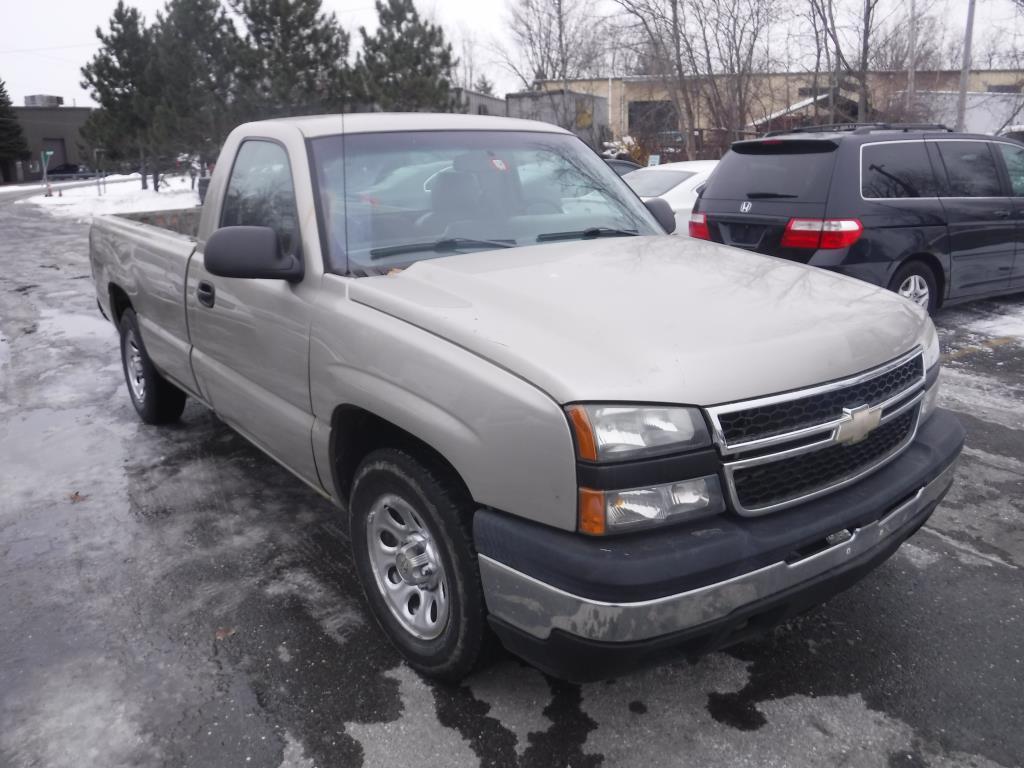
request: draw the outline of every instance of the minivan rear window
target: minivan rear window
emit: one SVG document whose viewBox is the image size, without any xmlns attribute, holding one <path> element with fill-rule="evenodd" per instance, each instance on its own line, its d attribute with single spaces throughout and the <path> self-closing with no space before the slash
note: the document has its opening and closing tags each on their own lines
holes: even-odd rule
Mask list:
<svg viewBox="0 0 1024 768">
<path fill-rule="evenodd" d="M 835 143 L 823 141 L 769 141 L 737 143 L 721 160 L 712 174 L 703 193 L 704 199 L 743 200 L 795 200 L 820 203 L 826 201 L 836 156 Z"/>
<path fill-rule="evenodd" d="M 870 199 L 938 197 L 939 187 L 923 141 L 901 141 L 863 146 L 861 160 L 861 188 L 863 198 Z"/>
</svg>

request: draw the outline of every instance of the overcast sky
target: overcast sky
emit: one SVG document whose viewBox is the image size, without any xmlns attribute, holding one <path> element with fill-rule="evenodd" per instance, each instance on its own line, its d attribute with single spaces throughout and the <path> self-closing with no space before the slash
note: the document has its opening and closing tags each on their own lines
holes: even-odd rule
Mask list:
<svg viewBox="0 0 1024 768">
<path fill-rule="evenodd" d="M 43 93 L 62 96 L 67 104 L 92 105 L 89 95 L 79 87 L 80 68 L 98 48 L 94 32 L 97 25 L 105 27 L 117 0 L 0 0 L 4 34 L 0 43 L 0 78 L 5 79 L 14 104 L 21 105 L 26 95 Z M 493 51 L 495 41 L 507 44 L 504 22 L 508 0 L 419 0 L 418 5 L 422 13 L 440 22 L 457 43 L 461 33 L 474 37 L 478 44 L 475 64 L 497 83 L 499 93 L 518 89 L 517 83 L 500 65 Z M 343 26 L 357 39 L 356 29 L 362 25 L 372 29 L 377 21 L 373 0 L 324 0 L 324 9 L 335 11 Z M 975 41 L 989 28 L 1021 23 L 1010 0 L 978 0 Z M 963 29 L 968 0 L 918 0 L 918 7 L 933 13 L 946 6 L 950 27 Z M 166 0 L 133 0 L 149 21 Z M 888 6 L 910 0 L 882 0 Z M 601 0 L 606 8 L 611 0 Z"/>
</svg>

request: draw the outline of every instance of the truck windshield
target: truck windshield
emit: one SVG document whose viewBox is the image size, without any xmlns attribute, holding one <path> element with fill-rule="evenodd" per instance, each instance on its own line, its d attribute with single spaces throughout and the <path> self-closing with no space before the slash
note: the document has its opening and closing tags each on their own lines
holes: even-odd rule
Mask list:
<svg viewBox="0 0 1024 768">
<path fill-rule="evenodd" d="M 656 234 L 661 231 L 651 215 L 615 172 L 574 136 L 554 133 L 506 131 L 421 132 L 342 134 L 311 141 L 322 227 L 333 271 L 358 276 L 381 274 L 423 260 L 447 255 L 594 237 Z"/>
</svg>

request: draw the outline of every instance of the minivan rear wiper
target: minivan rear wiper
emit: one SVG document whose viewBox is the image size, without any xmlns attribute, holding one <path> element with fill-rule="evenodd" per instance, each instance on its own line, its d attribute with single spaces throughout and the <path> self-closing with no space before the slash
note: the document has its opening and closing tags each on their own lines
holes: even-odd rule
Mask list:
<svg viewBox="0 0 1024 768">
<path fill-rule="evenodd" d="M 516 246 L 515 240 L 489 240 L 457 237 L 424 242 L 403 244 L 373 249 L 370 252 L 370 259 L 378 259 L 398 255 L 426 251 L 444 252 L 466 247 L 506 248 Z"/>
<path fill-rule="evenodd" d="M 746 195 L 748 199 L 771 199 L 792 198 L 796 198 L 798 195 L 772 192 L 748 192 Z"/>
<path fill-rule="evenodd" d="M 632 236 L 638 235 L 637 229 L 620 229 L 604 227 L 592 227 L 586 229 L 560 232 L 544 233 L 538 235 L 536 239 L 539 242 L 574 239 L 591 239 L 601 237 Z"/>
</svg>

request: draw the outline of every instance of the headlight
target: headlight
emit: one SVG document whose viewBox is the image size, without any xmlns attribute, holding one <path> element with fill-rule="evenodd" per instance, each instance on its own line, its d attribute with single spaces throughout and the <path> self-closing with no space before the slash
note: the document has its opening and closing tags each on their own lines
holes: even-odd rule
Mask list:
<svg viewBox="0 0 1024 768">
<path fill-rule="evenodd" d="M 645 406 L 590 405 L 572 405 L 566 409 L 575 435 L 578 457 L 583 460 L 600 462 L 641 458 L 709 446 L 711 441 L 703 418 L 698 410 L 690 408 Z"/>
<path fill-rule="evenodd" d="M 938 336 L 932 321 L 929 319 L 925 333 L 922 339 L 922 345 L 924 349 L 923 358 L 924 370 L 930 370 L 933 366 L 938 364 L 940 359 L 940 348 Z"/>
<path fill-rule="evenodd" d="M 723 512 L 725 505 L 717 475 L 703 477 L 647 487 L 615 491 L 598 491 L 584 488 L 580 490 L 579 527 L 581 532 L 593 535 L 601 535 L 624 532 L 669 523 L 695 520 Z"/>
<path fill-rule="evenodd" d="M 930 318 L 922 342 L 924 348 L 923 359 L 924 368 L 926 373 L 926 379 L 930 384 L 922 400 L 921 406 L 920 421 L 922 422 L 930 416 L 937 407 L 939 390 L 940 364 L 940 348 L 938 336 Z"/>
<path fill-rule="evenodd" d="M 926 391 L 922 400 L 921 405 L 920 422 L 922 423 L 936 410 L 938 403 L 940 377 L 936 376 L 935 380 Z"/>
</svg>

